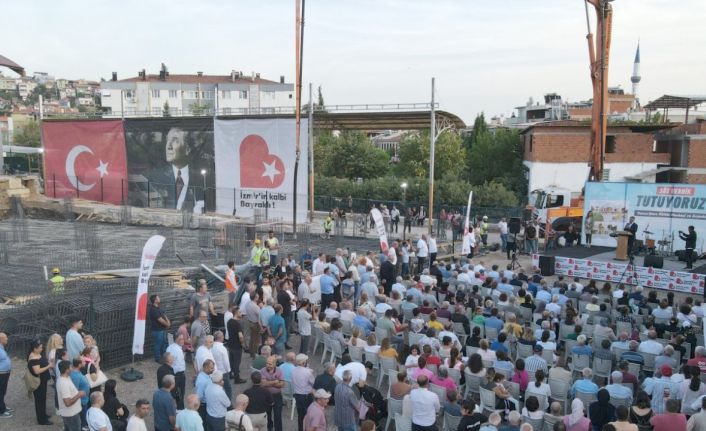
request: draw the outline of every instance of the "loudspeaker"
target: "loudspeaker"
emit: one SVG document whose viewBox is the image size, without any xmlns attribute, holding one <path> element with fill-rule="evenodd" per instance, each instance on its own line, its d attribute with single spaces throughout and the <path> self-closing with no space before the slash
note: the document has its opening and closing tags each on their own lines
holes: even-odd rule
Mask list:
<svg viewBox="0 0 706 431">
<path fill-rule="evenodd" d="M 521 230 L 521 226 L 522 222 L 520 218 L 516 217 L 511 217 L 508 224 L 509 233 L 514 234 L 519 234 Z"/>
<path fill-rule="evenodd" d="M 662 256 L 650 255 L 645 255 L 644 257 L 643 266 L 647 267 L 651 267 L 659 269 L 663 268 L 663 258 Z"/>
<path fill-rule="evenodd" d="M 555 273 L 555 256 L 549 256 L 539 255 L 539 268 L 542 276 L 553 276 Z"/>
<path fill-rule="evenodd" d="M 686 262 L 686 255 L 685 250 L 676 250 L 674 253 L 678 260 L 682 262 Z"/>
</svg>

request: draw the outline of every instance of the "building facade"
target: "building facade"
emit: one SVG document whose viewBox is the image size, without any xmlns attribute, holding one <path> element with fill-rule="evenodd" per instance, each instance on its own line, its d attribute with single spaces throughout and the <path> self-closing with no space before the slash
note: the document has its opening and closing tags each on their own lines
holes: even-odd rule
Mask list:
<svg viewBox="0 0 706 431">
<path fill-rule="evenodd" d="M 239 72 L 234 71 L 229 75 L 205 75 L 200 72 L 193 75 L 183 75 L 169 74 L 164 67 L 158 75 L 146 74 L 144 70 L 139 72 L 137 77 L 119 80 L 114 72 L 112 81 L 102 82 L 100 88 L 101 104 L 105 112 L 113 115 L 134 116 L 163 116 L 168 109 L 169 115 L 197 115 L 218 113 L 219 115 L 256 114 L 272 114 L 284 111 L 291 114 L 295 105 L 293 84 L 284 83 L 284 76 L 277 82 L 261 78 L 259 74 L 244 76 Z"/>
</svg>

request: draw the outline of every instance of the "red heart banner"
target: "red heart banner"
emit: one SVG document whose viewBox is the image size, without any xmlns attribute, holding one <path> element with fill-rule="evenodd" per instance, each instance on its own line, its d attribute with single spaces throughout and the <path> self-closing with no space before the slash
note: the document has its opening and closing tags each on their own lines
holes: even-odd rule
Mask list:
<svg viewBox="0 0 706 431">
<path fill-rule="evenodd" d="M 252 134 L 245 137 L 242 141 L 239 148 L 240 156 L 240 184 L 242 188 L 266 188 L 270 189 L 279 187 L 284 181 L 286 175 L 284 164 L 281 158 L 275 155 L 270 153 L 268 144 L 261 136 Z"/>
</svg>

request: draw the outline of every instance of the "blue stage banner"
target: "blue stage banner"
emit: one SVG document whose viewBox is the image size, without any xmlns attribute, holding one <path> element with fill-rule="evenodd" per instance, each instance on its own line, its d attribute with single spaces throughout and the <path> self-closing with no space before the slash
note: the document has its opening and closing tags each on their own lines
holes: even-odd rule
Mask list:
<svg viewBox="0 0 706 431">
<path fill-rule="evenodd" d="M 624 229 L 632 215 L 638 226 L 636 239 L 652 244 L 657 248 L 661 246 L 669 251 L 684 250 L 684 243 L 679 236 L 679 232 L 688 232 L 688 226 L 693 225 L 697 233 L 696 251 L 702 251 L 706 237 L 706 185 L 686 184 L 588 182 L 585 187 L 584 225 L 588 211 L 592 211 L 593 219 L 592 245 L 616 247 L 617 239 L 610 234 Z"/>
</svg>

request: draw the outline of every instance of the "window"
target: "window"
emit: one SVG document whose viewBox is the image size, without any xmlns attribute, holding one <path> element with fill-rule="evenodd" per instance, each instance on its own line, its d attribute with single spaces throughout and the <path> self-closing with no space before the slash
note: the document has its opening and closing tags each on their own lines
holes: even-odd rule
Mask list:
<svg viewBox="0 0 706 431">
<path fill-rule="evenodd" d="M 559 207 L 563 206 L 564 200 L 564 196 L 562 195 L 549 195 L 548 197 L 549 199 L 547 207 L 550 208 Z"/>
<path fill-rule="evenodd" d="M 605 153 L 615 153 L 616 151 L 616 137 L 611 135 L 607 135 L 606 137 L 605 148 Z"/>
<path fill-rule="evenodd" d="M 133 90 L 126 90 L 124 91 L 125 97 L 126 99 L 130 99 L 134 97 L 134 93 Z"/>
<path fill-rule="evenodd" d="M 224 99 L 230 99 L 231 97 L 231 91 L 221 91 L 221 98 Z"/>
<path fill-rule="evenodd" d="M 670 142 L 665 140 L 657 141 L 659 140 L 653 140 L 652 152 L 655 153 L 669 153 L 670 151 Z"/>
<path fill-rule="evenodd" d="M 202 91 L 201 94 L 201 98 L 204 99 L 213 99 L 214 97 L 214 92 L 212 91 Z"/>
<path fill-rule="evenodd" d="M 190 99 L 198 99 L 199 97 L 199 92 L 197 91 L 188 91 L 187 93 L 187 97 Z"/>
<path fill-rule="evenodd" d="M 152 98 L 159 98 L 160 96 L 160 90 L 151 90 Z"/>
<path fill-rule="evenodd" d="M 169 90 L 169 98 L 177 98 L 177 90 Z"/>
<path fill-rule="evenodd" d="M 247 99 L 248 97 L 248 92 L 244 90 L 243 91 L 239 91 L 239 99 Z"/>
<path fill-rule="evenodd" d="M 288 97 L 290 98 L 288 99 L 292 99 L 292 97 L 293 97 L 291 93 L 290 93 Z"/>
<path fill-rule="evenodd" d="M 261 94 L 262 98 L 265 99 L 274 100 L 275 98 L 276 93 L 273 91 L 262 91 Z"/>
<path fill-rule="evenodd" d="M 610 169 L 605 169 L 603 170 L 602 181 L 606 182 L 610 181 Z"/>
</svg>

